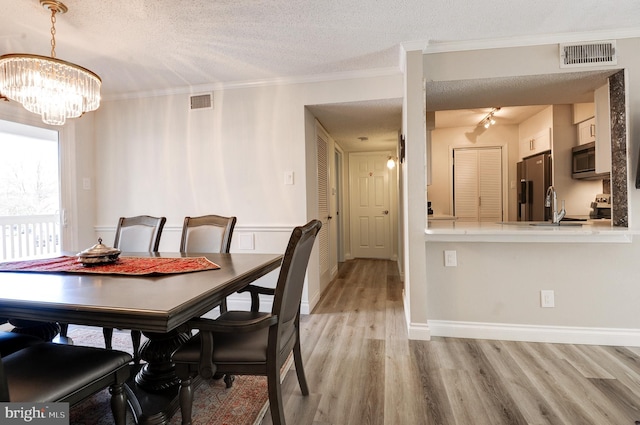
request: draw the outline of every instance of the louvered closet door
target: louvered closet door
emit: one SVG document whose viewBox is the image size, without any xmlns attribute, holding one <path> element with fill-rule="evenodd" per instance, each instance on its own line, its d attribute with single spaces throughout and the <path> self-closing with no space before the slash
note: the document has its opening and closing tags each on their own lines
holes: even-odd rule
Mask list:
<svg viewBox="0 0 640 425">
<path fill-rule="evenodd" d="M 502 221 L 502 172 L 501 149 L 484 149 L 478 150 L 478 180 L 479 202 L 478 221 L 493 222 L 497 222 Z"/>
<path fill-rule="evenodd" d="M 329 233 L 329 161 L 328 148 L 329 136 L 320 125 L 316 125 L 317 141 L 317 147 L 318 195 L 318 219 L 322 221 L 322 226 L 317 237 L 319 246 L 319 257 L 320 277 L 321 285 L 328 282 L 330 278 L 329 253 L 330 248 Z"/>
<path fill-rule="evenodd" d="M 482 221 L 493 222 L 502 221 L 502 169 L 501 148 L 454 149 L 454 213 L 459 221 L 469 221 L 478 222 Z"/>
<path fill-rule="evenodd" d="M 478 221 L 478 169 L 477 152 L 473 150 L 464 150 L 460 149 L 454 151 L 454 203 L 455 215 L 458 221 Z"/>
</svg>

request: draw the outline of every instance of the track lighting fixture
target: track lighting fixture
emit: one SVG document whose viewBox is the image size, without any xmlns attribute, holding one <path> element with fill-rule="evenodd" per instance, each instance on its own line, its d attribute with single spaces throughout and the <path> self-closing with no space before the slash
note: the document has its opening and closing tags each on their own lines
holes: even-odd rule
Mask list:
<svg viewBox="0 0 640 425">
<path fill-rule="evenodd" d="M 492 125 L 495 125 L 496 123 L 494 116 L 495 113 L 501 109 L 500 107 L 495 107 L 491 109 L 491 110 L 479 123 L 479 125 L 485 126 L 483 127 L 487 129 Z"/>
</svg>

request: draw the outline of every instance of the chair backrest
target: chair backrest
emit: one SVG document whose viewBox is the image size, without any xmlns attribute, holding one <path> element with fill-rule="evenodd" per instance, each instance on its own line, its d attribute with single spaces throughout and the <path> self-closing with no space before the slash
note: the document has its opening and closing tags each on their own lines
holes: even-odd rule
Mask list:
<svg viewBox="0 0 640 425">
<path fill-rule="evenodd" d="M 306 272 L 310 256 L 316 236 L 322 226 L 320 220 L 313 220 L 303 226 L 294 228 L 283 258 L 276 287 L 272 313 L 278 316 L 278 337 L 283 344 L 291 340 L 291 335 L 295 331 L 294 327 L 299 311 Z"/>
<path fill-rule="evenodd" d="M 185 217 L 182 232 L 180 248 L 180 252 L 224 253 L 228 253 L 230 249 L 232 236 L 236 220 L 236 216 L 226 217 L 215 215 L 206 215 L 198 217 Z"/>
<path fill-rule="evenodd" d="M 127 217 L 121 217 L 118 223 L 114 243 L 114 248 L 129 252 L 154 252 L 158 251 L 162 230 L 166 221 L 166 217 L 155 217 L 144 215 L 143 216 Z"/>
</svg>

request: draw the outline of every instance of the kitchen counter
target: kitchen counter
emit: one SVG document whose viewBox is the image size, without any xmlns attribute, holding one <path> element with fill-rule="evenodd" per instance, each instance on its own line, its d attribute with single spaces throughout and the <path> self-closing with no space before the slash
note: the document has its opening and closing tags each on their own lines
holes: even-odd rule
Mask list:
<svg viewBox="0 0 640 425">
<path fill-rule="evenodd" d="M 454 215 L 438 214 L 431 214 L 433 215 L 428 215 L 428 220 L 457 220 L 457 217 L 453 216 Z"/>
<path fill-rule="evenodd" d="M 538 225 L 542 222 L 469 222 L 436 220 L 428 222 L 428 226 L 425 230 L 425 241 L 430 242 L 505 242 L 580 243 L 631 243 L 633 235 L 640 234 L 640 231 L 617 227 L 612 227 L 609 220 L 589 220 L 582 222 L 569 221 L 563 222 L 559 225 Z"/>
</svg>

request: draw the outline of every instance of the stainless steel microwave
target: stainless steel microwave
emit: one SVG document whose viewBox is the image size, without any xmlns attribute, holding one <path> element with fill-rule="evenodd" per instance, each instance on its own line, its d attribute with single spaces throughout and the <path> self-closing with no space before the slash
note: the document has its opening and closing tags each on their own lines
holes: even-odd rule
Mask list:
<svg viewBox="0 0 640 425">
<path fill-rule="evenodd" d="M 596 165 L 595 146 L 595 142 L 591 142 L 583 145 L 575 146 L 572 150 L 572 177 L 575 179 L 594 179 L 592 180 L 608 178 L 609 173 L 596 173 L 595 167 Z"/>
</svg>

